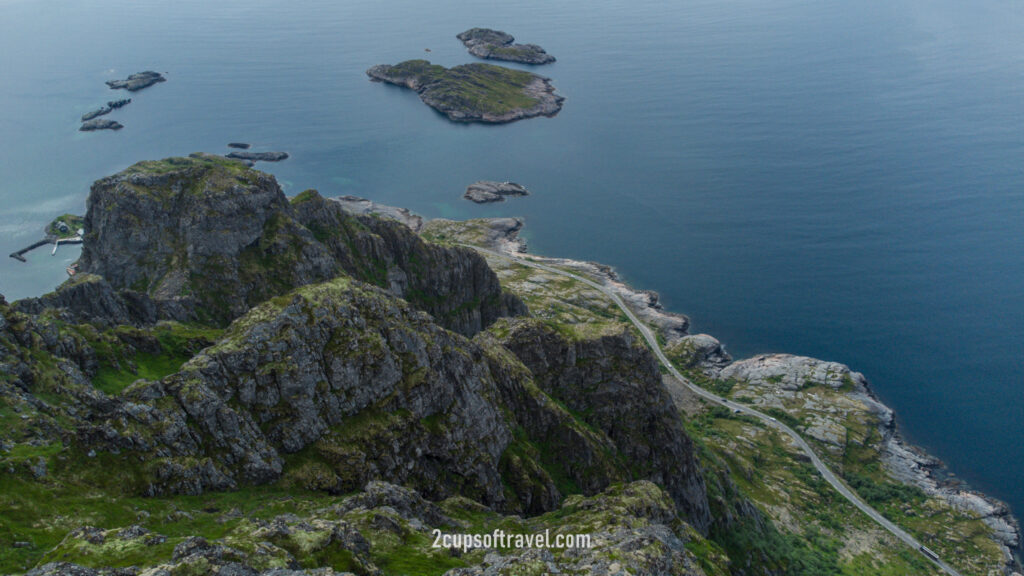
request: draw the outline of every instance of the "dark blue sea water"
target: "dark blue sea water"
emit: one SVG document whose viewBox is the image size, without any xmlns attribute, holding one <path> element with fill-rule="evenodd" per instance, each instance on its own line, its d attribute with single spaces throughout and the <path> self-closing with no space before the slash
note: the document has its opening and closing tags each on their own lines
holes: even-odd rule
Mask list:
<svg viewBox="0 0 1024 576">
<path fill-rule="evenodd" d="M 782 351 L 841 361 L 866 374 L 883 400 L 896 409 L 906 436 L 942 457 L 961 478 L 1024 509 L 1024 4 L 1008 0 L 868 0 L 829 3 L 818 0 L 524 1 L 512 3 L 387 1 L 146 1 L 0 0 L 0 252 L 4 255 L 40 236 L 42 226 L 59 212 L 82 212 L 90 182 L 139 160 L 204 151 L 224 153 L 229 140 L 249 141 L 261 150 L 288 150 L 294 158 L 268 167 L 292 194 L 312 186 L 327 194 L 354 194 L 409 207 L 429 216 L 523 215 L 534 252 L 612 263 L 636 286 L 658 290 L 669 308 L 692 315 L 694 329 L 718 336 L 736 356 Z M 453 125 L 420 103 L 413 93 L 366 81 L 366 67 L 423 56 L 446 66 L 473 61 L 453 35 L 473 25 L 502 28 L 557 55 L 558 63 L 541 69 L 568 99 L 561 115 L 496 127 Z M 127 126 L 119 133 L 79 134 L 77 116 L 115 96 L 103 81 L 150 68 L 168 73 L 169 81 L 135 95 L 133 104 L 111 116 Z M 57 285 L 76 253 L 65 248 L 52 258 L 46 249 L 32 253 L 28 265 L 0 258 L 0 291 L 10 299 L 38 294 Z M 513 179 L 529 186 L 534 196 L 482 208 L 460 199 L 464 186 L 477 179 Z"/>
</svg>

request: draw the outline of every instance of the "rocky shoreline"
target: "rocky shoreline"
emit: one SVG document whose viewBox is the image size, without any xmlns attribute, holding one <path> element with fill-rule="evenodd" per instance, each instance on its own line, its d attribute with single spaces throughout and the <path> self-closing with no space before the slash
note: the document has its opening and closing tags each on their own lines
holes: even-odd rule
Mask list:
<svg viewBox="0 0 1024 576">
<path fill-rule="evenodd" d="M 1004 502 L 968 487 L 958 480 L 951 480 L 951 472 L 941 460 L 903 439 L 897 425 L 894 411 L 879 400 L 864 377 L 858 373 L 854 373 L 857 386 L 848 394 L 876 410 L 882 423 L 879 430 L 883 439 L 883 463 L 892 476 L 901 482 L 921 488 L 926 494 L 944 499 L 952 508 L 976 513 L 993 531 L 994 539 L 1002 546 L 1008 569 L 1014 569 L 1022 546 L 1020 522 Z M 717 340 L 707 335 L 687 335 L 689 320 L 685 316 L 665 311 L 659 302 L 657 292 L 635 289 L 622 282 L 613 268 L 602 264 L 565 259 L 530 256 L 535 260 L 548 264 L 574 269 L 600 281 L 603 285 L 614 290 L 647 323 L 657 327 L 669 345 L 684 338 L 698 338 L 714 342 L 710 347 L 705 343 L 704 357 L 715 359 L 705 364 L 721 371 L 721 358 L 728 356 Z M 525 242 L 517 237 L 523 225 L 509 227 L 505 222 L 497 222 L 497 227 L 504 235 L 489 248 L 512 255 L 522 255 L 526 250 Z M 826 363 L 814 359 L 815 363 Z"/>
<path fill-rule="evenodd" d="M 689 335 L 689 317 L 664 310 L 655 291 L 635 289 L 623 282 L 612 267 L 598 263 L 530 255 L 531 260 L 573 271 L 587 276 L 616 292 L 644 322 L 657 328 L 669 348 L 682 345 L 694 349 L 695 366 L 703 368 L 712 377 L 733 378 L 738 371 L 750 370 L 748 365 L 766 362 L 787 365 L 781 372 L 791 375 L 801 371 L 810 371 L 827 375 L 832 379 L 834 374 L 849 375 L 854 387 L 844 393 L 852 399 L 865 405 L 878 417 L 882 444 L 882 463 L 892 477 L 905 484 L 918 487 L 928 495 L 942 499 L 953 508 L 975 514 L 993 531 L 992 539 L 1002 547 L 1005 563 L 1005 574 L 1019 576 L 1021 541 L 1020 523 L 1007 504 L 995 498 L 971 489 L 959 480 L 951 480 L 952 474 L 942 461 L 903 439 L 896 423 L 894 411 L 879 400 L 864 377 L 841 364 L 782 354 L 756 356 L 752 358 L 734 362 L 717 339 L 705 334 Z M 480 238 L 480 246 L 511 256 L 522 257 L 527 253 L 527 243 L 520 235 L 524 222 L 517 218 L 490 218 L 476 221 L 485 225 L 485 232 Z M 824 434 L 819 430 L 809 429 L 805 433 L 817 439 Z M 767 379 L 778 386 L 777 375 Z"/>
<path fill-rule="evenodd" d="M 917 486 L 929 495 L 939 497 L 956 509 L 973 512 L 979 516 L 986 525 L 992 528 L 995 540 L 1003 546 L 1008 566 L 1012 566 L 1022 547 L 1020 522 L 1006 503 L 968 487 L 961 481 L 952 479 L 951 472 L 944 462 L 917 446 L 910 444 L 903 439 L 893 417 L 890 425 L 885 428 L 883 462 L 893 476 L 903 482 Z M 870 388 L 866 387 L 865 394 L 883 408 L 891 413 L 891 409 L 880 402 Z"/>
<path fill-rule="evenodd" d="M 708 375 L 721 382 L 736 381 L 762 389 L 761 397 L 754 402 L 760 409 L 781 408 L 811 382 L 822 384 L 848 399 L 853 406 L 860 406 L 873 416 L 876 423 L 875 431 L 880 439 L 879 457 L 884 468 L 892 478 L 904 484 L 919 488 L 928 496 L 944 500 L 951 508 L 974 514 L 993 531 L 991 537 L 1002 549 L 1008 574 L 1015 574 L 1021 542 L 1020 524 L 1006 504 L 992 497 L 971 489 L 954 477 L 944 463 L 921 448 L 907 442 L 900 433 L 893 410 L 879 400 L 865 377 L 844 364 L 785 354 L 764 354 L 734 362 L 707 362 L 702 359 L 720 357 L 724 352 L 719 342 L 712 337 L 701 335 L 706 339 L 702 347 L 695 347 L 699 367 Z M 816 416 L 802 432 L 827 447 L 839 449 L 847 440 L 839 422 Z M 832 403 L 826 410 L 833 414 L 842 414 L 845 408 Z"/>
</svg>

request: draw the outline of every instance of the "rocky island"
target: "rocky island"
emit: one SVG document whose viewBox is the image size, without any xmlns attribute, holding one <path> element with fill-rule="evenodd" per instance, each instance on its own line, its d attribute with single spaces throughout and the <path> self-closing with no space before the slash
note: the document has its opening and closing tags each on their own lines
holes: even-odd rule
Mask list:
<svg viewBox="0 0 1024 576">
<path fill-rule="evenodd" d="M 167 81 L 164 76 L 154 71 L 146 71 L 133 74 L 122 80 L 114 80 L 106 81 L 106 84 L 112 89 L 123 89 L 134 92 L 148 87 L 154 84 Z"/>
<path fill-rule="evenodd" d="M 462 41 L 471 54 L 480 58 L 509 61 L 534 65 L 546 64 L 556 61 L 555 57 L 549 54 L 542 48 L 535 44 L 514 44 L 515 38 L 511 35 L 504 32 L 485 28 L 473 28 L 457 35 L 458 39 Z"/>
<path fill-rule="evenodd" d="M 366 71 L 370 79 L 408 88 L 418 93 L 422 101 L 453 121 L 462 122 L 505 123 L 527 118 L 556 115 L 561 109 L 564 98 L 556 93 L 550 79 L 531 73 L 488 64 L 473 63 L 447 68 L 422 60 L 409 60 L 396 65 L 377 65 Z"/>
<path fill-rule="evenodd" d="M 525 196 L 529 195 L 528 190 L 522 185 L 512 182 L 478 181 L 467 187 L 463 197 L 478 204 L 498 202 L 503 202 L 507 196 Z"/>
<path fill-rule="evenodd" d="M 656 294 L 627 287 L 606 265 L 524 255 L 520 219 L 426 220 L 358 198 L 329 199 L 310 189 L 288 199 L 274 177 L 222 156 L 196 155 L 140 163 L 94 183 L 88 196 L 79 273 L 51 293 L 10 303 L 0 298 L 0 572 L 48 576 L 235 574 L 243 576 L 601 574 L 696 576 L 819 576 L 825 574 L 941 574 L 936 566 L 861 514 L 824 482 L 800 448 L 763 421 L 710 402 L 664 369 L 635 323 L 607 296 L 610 292 L 657 334 L 660 345 L 685 377 L 737 405 L 756 406 L 798 430 L 851 487 L 965 574 L 1012 574 L 1020 531 L 1007 511 L 968 489 L 934 490 L 907 461 L 889 411 L 874 399 L 862 376 L 837 363 L 777 355 L 735 361 L 712 336 L 689 334 L 687 317 L 661 310 Z M 587 534 L 588 545 L 543 549 L 524 546 L 432 547 L 435 529 L 452 534 Z"/>
</svg>

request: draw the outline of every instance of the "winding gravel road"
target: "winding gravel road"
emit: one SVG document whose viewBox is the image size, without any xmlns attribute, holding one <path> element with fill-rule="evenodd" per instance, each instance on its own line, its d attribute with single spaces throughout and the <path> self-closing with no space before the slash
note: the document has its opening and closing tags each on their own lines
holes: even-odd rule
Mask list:
<svg viewBox="0 0 1024 576">
<path fill-rule="evenodd" d="M 796 445 L 807 454 L 814 466 L 826 481 L 831 485 L 843 496 L 877 523 L 932 562 L 951 576 L 961 576 L 961 574 L 936 556 L 931 556 L 920 542 L 866 503 L 828 468 L 811 447 L 796 431 L 772 417 L 753 408 L 724 399 L 696 385 L 677 371 L 662 350 L 652 330 L 638 318 L 614 291 L 598 283 L 584 277 L 522 257 L 514 256 L 467 244 L 459 244 L 488 255 L 507 260 L 526 266 L 570 278 L 597 289 L 610 298 L 626 315 L 641 333 L 660 362 L 674 378 L 704 399 L 759 419 L 766 425 L 790 436 Z"/>
</svg>

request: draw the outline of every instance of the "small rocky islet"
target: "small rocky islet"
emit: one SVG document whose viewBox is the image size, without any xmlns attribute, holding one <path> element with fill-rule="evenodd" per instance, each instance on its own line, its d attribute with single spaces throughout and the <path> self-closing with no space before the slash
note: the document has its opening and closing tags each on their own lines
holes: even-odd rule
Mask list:
<svg viewBox="0 0 1024 576">
<path fill-rule="evenodd" d="M 96 118 L 84 121 L 78 130 L 85 132 L 103 130 L 119 130 L 123 128 L 123 125 L 114 120 L 102 118 Z"/>
<path fill-rule="evenodd" d="M 476 63 L 460 65 L 449 68 L 433 64 L 426 60 L 416 59 L 393 65 L 377 65 L 366 71 L 367 75 L 373 80 L 405 87 L 417 92 L 424 103 L 456 122 L 506 123 L 539 116 L 551 117 L 560 112 L 564 98 L 556 93 L 550 79 L 526 71 L 510 69 L 490 64 Z"/>
<path fill-rule="evenodd" d="M 88 112 L 81 117 L 82 122 L 86 122 L 93 119 L 110 113 L 115 110 L 123 107 L 131 102 L 130 98 L 126 99 L 122 99 L 110 101 L 104 106 L 96 110 Z"/>
<path fill-rule="evenodd" d="M 472 28 L 456 36 L 466 46 L 471 54 L 480 58 L 515 62 L 533 65 L 541 65 L 551 63 L 556 61 L 555 57 L 549 54 L 541 47 L 535 44 L 516 44 L 513 36 L 505 32 L 486 28 Z"/>
<path fill-rule="evenodd" d="M 286 152 L 254 152 L 245 151 L 241 152 L 231 152 L 225 156 L 228 158 L 251 162 L 261 161 L 266 162 L 276 162 L 284 160 L 291 156 Z"/>
<path fill-rule="evenodd" d="M 509 196 L 526 196 L 530 194 L 525 186 L 514 182 L 504 181 L 506 182 L 488 181 L 484 180 L 475 182 L 468 186 L 463 196 L 466 199 L 479 204 L 502 202 Z"/>
<path fill-rule="evenodd" d="M 81 118 L 82 124 L 79 130 L 85 132 L 103 130 L 119 130 L 124 127 L 119 122 L 100 118 L 132 102 L 132 98 L 126 98 L 109 101 L 104 106 L 83 114 Z M 138 91 L 158 83 L 167 81 L 165 77 L 159 73 L 152 71 L 147 71 L 133 74 L 122 80 L 114 80 L 106 81 L 107 86 L 112 89 L 122 89 L 132 92 Z"/>
<path fill-rule="evenodd" d="M 112 89 L 122 89 L 133 92 L 146 88 L 154 84 L 166 81 L 166 78 L 160 73 L 153 71 L 145 71 L 138 73 L 132 74 L 123 80 L 114 80 L 106 81 L 106 84 Z"/>
</svg>

